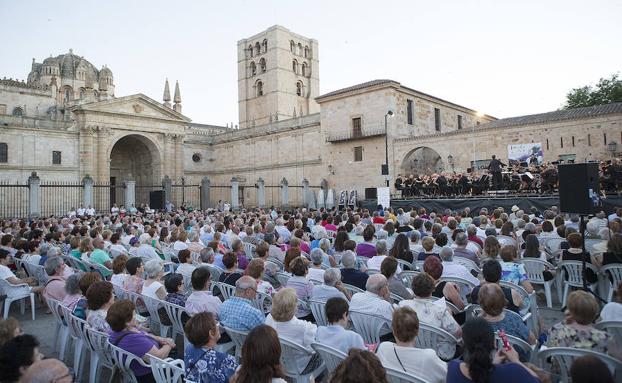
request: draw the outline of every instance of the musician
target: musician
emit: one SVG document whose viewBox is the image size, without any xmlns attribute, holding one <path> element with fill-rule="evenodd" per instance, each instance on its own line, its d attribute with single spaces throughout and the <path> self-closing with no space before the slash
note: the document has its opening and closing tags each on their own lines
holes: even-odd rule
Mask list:
<svg viewBox="0 0 622 383">
<path fill-rule="evenodd" d="M 469 180 L 465 174 L 458 174 L 459 178 L 457 182 L 458 186 L 458 193 L 461 194 L 468 194 L 471 190 L 471 184 Z"/>
<path fill-rule="evenodd" d="M 541 176 L 541 187 L 542 191 L 553 192 L 558 180 L 558 175 L 556 167 L 553 165 L 549 165 L 551 166 L 546 167 L 544 171 L 542 171 Z"/>
<path fill-rule="evenodd" d="M 447 193 L 447 189 L 448 181 L 444 174 L 442 173 L 436 177 L 436 183 L 438 186 L 438 191 L 440 195 L 446 195 Z"/>
<path fill-rule="evenodd" d="M 413 181 L 413 175 L 411 174 L 404 182 L 403 187 L 406 194 L 406 196 L 411 196 L 412 194 L 411 190 Z"/>
<path fill-rule="evenodd" d="M 536 153 L 532 153 L 529 159 L 529 165 L 536 164 L 534 165 L 538 165 L 538 160 L 535 154 Z"/>
<path fill-rule="evenodd" d="M 492 155 L 492 159 L 489 164 L 487 168 L 492 175 L 493 190 L 499 190 L 499 188 L 502 184 L 502 167 L 508 166 L 499 160 L 498 160 L 495 155 Z"/>
<path fill-rule="evenodd" d="M 394 184 L 396 191 L 399 190 L 403 190 L 403 182 L 401 174 L 398 174 L 396 179 L 394 183 Z M 402 194 L 403 196 L 403 193 Z"/>
</svg>

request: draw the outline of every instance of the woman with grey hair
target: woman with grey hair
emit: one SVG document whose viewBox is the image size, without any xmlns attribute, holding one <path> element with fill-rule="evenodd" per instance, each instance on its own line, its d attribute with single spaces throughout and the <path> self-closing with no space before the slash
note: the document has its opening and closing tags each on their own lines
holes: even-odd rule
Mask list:
<svg viewBox="0 0 622 383">
<path fill-rule="evenodd" d="M 145 273 L 147 277 L 143 284 L 142 295 L 157 299 L 164 300 L 167 294 L 164 286 L 161 282 L 163 274 L 163 267 L 161 262 L 157 260 L 151 260 L 146 262 L 144 266 Z"/>
<path fill-rule="evenodd" d="M 322 266 L 324 259 L 324 253 L 321 248 L 316 248 L 311 251 L 310 258 L 312 263 L 309 268 L 308 273 L 308 278 L 310 281 L 317 282 L 321 283 L 324 278 L 324 273 L 325 271 Z"/>
<path fill-rule="evenodd" d="M 323 252 L 323 256 L 324 258 L 322 263 L 326 266 L 329 267 L 336 267 L 339 265 L 338 264 L 332 255 L 334 251 L 332 248 L 331 244 L 329 239 L 325 238 L 324 238 L 319 241 L 319 247 Z"/>
<path fill-rule="evenodd" d="M 76 303 L 82 298 L 79 282 L 81 278 L 84 274 L 83 272 L 76 272 L 66 279 L 65 286 L 65 297 L 62 301 L 62 305 L 69 308 L 72 312 L 75 307 Z"/>
<path fill-rule="evenodd" d="M 198 231 L 194 230 L 192 231 L 191 231 L 188 237 L 189 242 L 188 245 L 188 250 L 189 250 L 193 253 L 200 253 L 201 251 L 205 246 L 201 243 L 200 239 L 200 235 Z"/>
</svg>

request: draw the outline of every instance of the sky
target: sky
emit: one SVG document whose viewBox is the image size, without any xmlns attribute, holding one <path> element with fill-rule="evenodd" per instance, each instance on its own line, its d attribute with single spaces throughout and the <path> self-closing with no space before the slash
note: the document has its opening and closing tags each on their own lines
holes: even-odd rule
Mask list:
<svg viewBox="0 0 622 383">
<path fill-rule="evenodd" d="M 33 57 L 39 62 L 51 55 L 66 53 L 71 48 L 75 54 L 83 56 L 98 68 L 105 64 L 113 71 L 117 97 L 141 92 L 161 103 L 165 77 L 169 78 L 172 93 L 175 81 L 179 80 L 184 114 L 195 122 L 218 125 L 237 124 L 237 41 L 279 24 L 298 34 L 319 40 L 320 94 L 374 79 L 393 79 L 409 87 L 499 118 L 552 111 L 562 107 L 568 90 L 597 82 L 601 78 L 621 71 L 622 1 L 618 0 L 538 0 L 334 1 L 306 1 L 108 0 L 92 1 L 0 0 L 0 34 L 3 38 L 0 56 L 0 77 L 27 79 Z"/>
</svg>

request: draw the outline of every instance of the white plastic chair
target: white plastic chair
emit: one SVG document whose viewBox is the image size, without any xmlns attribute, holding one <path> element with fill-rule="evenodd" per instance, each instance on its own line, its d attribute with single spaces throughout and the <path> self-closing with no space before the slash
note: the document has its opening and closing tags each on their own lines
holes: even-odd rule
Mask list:
<svg viewBox="0 0 622 383">
<path fill-rule="evenodd" d="M 284 272 L 277 272 L 275 277 L 282 287 L 284 287 L 286 286 L 288 281 L 291 277 L 291 276 Z"/>
<path fill-rule="evenodd" d="M 546 270 L 555 270 L 555 266 L 546 261 L 540 259 L 534 258 L 523 258 L 522 263 L 523 264 L 528 277 L 528 281 L 532 284 L 539 284 L 543 285 L 545 293 L 547 305 L 548 308 L 552 308 L 552 300 L 551 287 L 553 284 L 553 280 L 545 281 L 543 273 Z"/>
<path fill-rule="evenodd" d="M 316 321 L 317 326 L 327 326 L 328 322 L 325 311 L 325 306 L 326 302 L 310 299 L 308 303 L 311 311 Z"/>
<path fill-rule="evenodd" d="M 430 381 L 424 379 L 417 376 L 413 374 L 387 367 L 385 368 L 387 379 L 390 383 L 430 383 Z"/>
<path fill-rule="evenodd" d="M 470 271 L 474 271 L 479 275 L 481 272 L 480 266 L 479 268 L 476 263 L 470 259 L 463 257 L 454 257 L 452 261 L 463 266 L 468 269 L 470 273 Z"/>
<path fill-rule="evenodd" d="M 105 333 L 97 331 L 87 325 L 84 329 L 86 336 L 86 344 L 90 351 L 89 383 L 95 383 L 97 379 L 96 379 L 100 367 L 104 367 L 110 369 L 111 373 L 109 381 L 111 382 L 116 368 L 109 345 L 109 335 Z"/>
<path fill-rule="evenodd" d="M 595 328 L 600 330 L 605 331 L 613 336 L 617 345 L 622 344 L 622 320 L 618 321 L 603 321 L 595 323 L 594 326 Z"/>
<path fill-rule="evenodd" d="M 360 292 L 364 292 L 365 291 L 355 286 L 349 284 L 345 284 L 344 282 L 343 287 L 352 295 L 353 295 Z"/>
<path fill-rule="evenodd" d="M 414 271 L 416 267 L 413 264 L 402 259 L 396 259 L 398 263 L 398 266 L 401 267 L 402 271 Z"/>
<path fill-rule="evenodd" d="M 248 336 L 248 332 L 235 330 L 228 327 L 223 326 L 224 329 L 229 336 L 232 340 L 235 345 L 235 355 L 238 360 L 241 356 L 241 351 L 246 338 Z"/>
<path fill-rule="evenodd" d="M 164 301 L 143 295 L 142 294 L 142 299 L 150 315 L 150 321 L 158 325 L 161 338 L 162 337 L 166 337 L 168 333 L 170 326 L 162 323 L 159 314 L 158 310 L 164 306 Z"/>
<path fill-rule="evenodd" d="M 458 285 L 460 292 L 461 297 L 464 302 L 468 302 L 467 296 L 476 286 L 474 283 L 466 279 L 458 277 L 441 277 L 438 282 L 450 282 Z"/>
<path fill-rule="evenodd" d="M 158 383 L 182 383 L 184 380 L 185 368 L 184 361 L 179 359 L 166 358 L 164 360 L 151 355 L 149 355 L 151 370 L 155 380 Z"/>
<path fill-rule="evenodd" d="M 535 335 L 539 333 L 539 327 L 538 318 L 539 314 L 535 292 L 529 294 L 523 287 L 507 281 L 500 281 L 499 285 L 510 289 L 517 292 L 521 297 L 523 301 L 523 305 L 520 309 L 520 314 L 522 321 L 526 323 Z M 514 314 L 514 311 L 509 311 Z"/>
<path fill-rule="evenodd" d="M 390 293 L 390 298 L 392 299 L 393 303 L 397 304 L 403 300 L 404 300 L 404 298 L 394 293 Z"/>
<path fill-rule="evenodd" d="M 618 264 L 609 264 L 604 266 L 600 269 L 601 275 L 602 273 L 601 279 L 603 279 L 607 288 L 607 301 L 611 303 L 613 296 L 613 292 L 622 281 L 622 265 Z"/>
<path fill-rule="evenodd" d="M 319 354 L 323 361 L 326 366 L 327 371 L 327 375 L 330 376 L 337 367 L 343 360 L 347 358 L 347 354 L 346 354 L 341 351 L 336 349 L 320 343 L 315 342 L 310 345 L 316 353 Z"/>
<path fill-rule="evenodd" d="M 30 298 L 30 303 L 32 314 L 32 320 L 35 321 L 35 293 L 33 292 L 28 284 L 22 284 L 14 285 L 3 279 L 0 279 L 0 289 L 6 296 L 4 302 L 4 312 L 3 317 L 7 320 L 12 302 L 16 301 L 20 301 L 20 310 L 23 315 L 25 311 L 24 298 Z"/>
<path fill-rule="evenodd" d="M 26 270 L 29 276 L 37 279 L 39 285 L 44 285 L 47 283 L 48 277 L 46 272 L 44 266 L 39 265 L 28 262 L 23 262 L 22 264 Z"/>
<path fill-rule="evenodd" d="M 556 361 L 560 369 L 561 382 L 570 382 L 570 368 L 574 360 L 579 357 L 589 355 L 594 356 L 602 360 L 608 367 L 614 377 L 614 381 L 620 381 L 615 379 L 616 371 L 619 379 L 622 372 L 622 362 L 608 355 L 588 350 L 582 349 L 563 347 L 556 347 L 554 348 L 547 348 L 539 351 L 537 357 L 542 367 L 546 367 L 547 364 L 553 361 Z"/>
<path fill-rule="evenodd" d="M 84 336 L 84 327 L 88 326 L 87 322 L 72 314 L 70 309 L 61 305 L 61 307 L 64 319 L 68 327 L 69 333 L 74 343 L 74 353 L 73 368 L 77 376 L 81 376 L 83 369 L 84 358 L 86 347 Z"/>
<path fill-rule="evenodd" d="M 123 286 L 112 283 L 115 296 L 115 297 L 117 300 L 121 300 L 128 299 L 127 294 L 127 290 L 124 289 Z"/>
<path fill-rule="evenodd" d="M 564 284 L 562 303 L 562 307 L 566 306 L 566 303 L 570 288 L 570 287 L 581 288 L 583 287 L 582 270 L 582 261 L 563 261 L 558 264 L 560 279 Z M 598 273 L 597 269 L 592 265 L 590 263 L 586 263 L 587 269 L 591 269 L 594 273 Z M 564 275 L 561 274 L 565 274 L 567 276 L 567 280 L 564 281 Z M 588 285 L 591 289 L 595 288 L 588 283 Z"/>
<path fill-rule="evenodd" d="M 115 365 L 115 366 L 121 370 L 123 382 L 132 383 L 138 383 L 138 382 L 131 367 L 131 363 L 136 363 L 144 367 L 151 368 L 143 359 L 120 348 L 110 343 L 109 345 Z"/>
<path fill-rule="evenodd" d="M 533 362 L 535 355 L 536 345 L 531 345 L 527 342 L 517 337 L 507 334 L 506 335 L 508 341 L 515 349 L 519 349 L 526 357 L 528 362 Z M 502 342 L 500 337 L 495 333 L 495 338 L 498 342 Z"/>
<path fill-rule="evenodd" d="M 244 248 L 246 257 L 250 260 L 253 258 L 253 254 L 255 253 L 255 248 L 257 247 L 253 244 L 249 242 L 244 242 Z"/>
<path fill-rule="evenodd" d="M 226 300 L 227 300 L 235 295 L 235 286 L 233 286 L 223 282 L 218 282 L 214 283 L 214 288 L 217 287 L 221 293 L 225 301 Z"/>
<path fill-rule="evenodd" d="M 207 267 L 210 272 L 212 282 L 213 281 L 219 281 L 220 277 L 220 276 L 224 271 L 224 270 L 217 266 L 209 264 L 200 264 L 202 265 L 198 267 Z"/>
<path fill-rule="evenodd" d="M 381 316 L 372 314 L 359 312 L 350 310 L 350 315 L 355 331 L 362 336 L 363 339 L 366 344 L 376 344 L 380 342 L 381 331 L 384 329 L 391 329 L 391 322 Z"/>
<path fill-rule="evenodd" d="M 419 332 L 416 338 L 416 348 L 431 349 L 436 351 L 438 356 L 442 359 L 447 356 L 438 355 L 439 353 L 439 343 L 445 343 L 453 346 L 455 354 L 455 349 L 459 343 L 458 339 L 448 332 L 440 328 L 424 323 L 420 323 Z M 453 352 L 452 355 L 448 357 L 453 358 Z"/>
<path fill-rule="evenodd" d="M 402 271 L 402 273 L 400 273 L 398 277 L 400 281 L 404 284 L 405 287 L 410 288 L 411 288 L 412 282 L 412 280 L 421 272 L 412 270 L 410 271 Z"/>
<path fill-rule="evenodd" d="M 163 305 L 168 316 L 172 324 L 172 336 L 174 340 L 176 335 L 181 335 L 184 340 L 184 351 L 188 342 L 185 336 L 184 329 L 183 315 L 185 312 L 185 308 L 181 306 L 168 302 L 163 302 Z"/>
<path fill-rule="evenodd" d="M 270 312 L 271 311 L 272 303 L 272 297 L 268 294 L 266 294 L 262 292 L 257 292 L 256 297 L 251 303 L 253 307 L 257 308 L 259 310 L 263 313 L 266 314 Z"/>
<path fill-rule="evenodd" d="M 49 307 L 56 323 L 54 339 L 55 339 L 54 346 L 59 352 L 59 359 L 64 361 L 66 347 L 69 335 L 69 330 L 67 325 L 63 318 L 63 312 L 61 306 L 61 302 L 51 298 L 45 298 L 47 306 Z M 57 346 L 57 342 L 58 340 L 58 349 Z"/>
<path fill-rule="evenodd" d="M 284 368 L 285 375 L 295 380 L 296 383 L 305 383 L 309 382 L 309 377 L 311 376 L 318 377 L 326 368 L 324 361 L 312 371 L 308 371 L 304 374 L 305 371 L 300 371 L 297 366 L 297 361 L 301 358 L 310 357 L 313 353 L 291 339 L 279 336 L 279 340 L 281 344 L 281 363 Z"/>
</svg>

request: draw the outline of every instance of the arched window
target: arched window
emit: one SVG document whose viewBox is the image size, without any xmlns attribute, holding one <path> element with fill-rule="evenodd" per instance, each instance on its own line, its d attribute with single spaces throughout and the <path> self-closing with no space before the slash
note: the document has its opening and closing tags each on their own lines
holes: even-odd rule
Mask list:
<svg viewBox="0 0 622 383">
<path fill-rule="evenodd" d="M 302 56 L 303 54 L 303 48 L 301 43 L 298 43 L 298 49 L 297 54 Z"/>
<path fill-rule="evenodd" d="M 15 107 L 12 112 L 12 115 L 15 116 L 23 116 L 24 114 L 23 109 L 20 107 Z"/>
<path fill-rule="evenodd" d="M 262 43 L 263 48 L 263 52 L 266 53 L 267 51 L 268 44 L 267 39 L 264 39 Z"/>
<path fill-rule="evenodd" d="M 0 143 L 0 163 L 7 163 L 8 161 L 8 147 L 7 143 Z"/>
<path fill-rule="evenodd" d="M 248 52 L 251 58 L 253 57 L 253 49 L 252 45 L 249 45 L 248 50 Z"/>
<path fill-rule="evenodd" d="M 261 58 L 259 64 L 261 72 L 264 73 L 266 72 L 266 62 L 264 58 Z"/>
<path fill-rule="evenodd" d="M 302 67 L 302 76 L 307 76 L 307 64 L 303 62 Z"/>
<path fill-rule="evenodd" d="M 251 62 L 250 67 L 251 76 L 257 75 L 256 74 L 256 64 L 253 62 Z"/>
<path fill-rule="evenodd" d="M 291 40 L 290 43 L 290 49 L 292 53 L 295 53 L 296 46 L 293 40 Z"/>
<path fill-rule="evenodd" d="M 304 57 L 307 58 L 309 57 L 309 48 L 310 47 L 306 46 L 304 48 Z"/>
<path fill-rule="evenodd" d="M 263 95 L 263 85 L 262 81 L 257 81 L 256 86 L 256 96 L 258 97 Z"/>
<path fill-rule="evenodd" d="M 298 74 L 298 64 L 297 60 L 293 60 L 292 65 L 292 69 L 295 74 Z"/>
<path fill-rule="evenodd" d="M 297 96 L 302 96 L 303 94 L 303 86 L 302 82 L 298 81 L 296 84 L 296 92 Z"/>
<path fill-rule="evenodd" d="M 261 46 L 259 42 L 258 41 L 255 45 L 256 55 L 260 55 L 261 53 Z"/>
<path fill-rule="evenodd" d="M 96 99 L 99 95 L 98 93 L 95 89 L 93 92 Z"/>
<path fill-rule="evenodd" d="M 80 96 L 79 94 L 80 100 L 83 100 L 86 96 L 86 92 L 84 88 L 80 88 Z"/>
<path fill-rule="evenodd" d="M 68 87 L 65 87 L 63 92 L 64 102 L 67 102 L 72 100 L 73 98 L 73 92 L 71 88 L 72 87 L 66 86 Z M 106 78 L 106 83 L 108 83 L 107 79 Z"/>
</svg>

